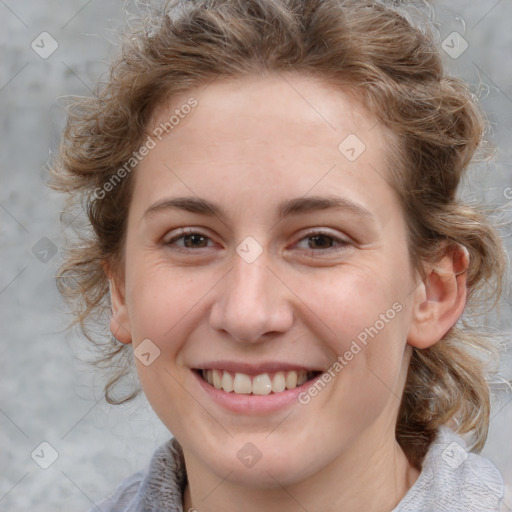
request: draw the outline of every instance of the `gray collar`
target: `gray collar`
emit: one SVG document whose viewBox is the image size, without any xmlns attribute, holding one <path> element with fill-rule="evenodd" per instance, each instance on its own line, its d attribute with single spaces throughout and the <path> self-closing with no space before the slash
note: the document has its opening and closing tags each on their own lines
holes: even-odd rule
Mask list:
<svg viewBox="0 0 512 512">
<path fill-rule="evenodd" d="M 483 457 L 469 452 L 463 439 L 447 427 L 441 427 L 435 439 L 425 457 L 419 478 L 392 512 L 498 512 L 503 504 L 504 486 L 502 478 L 499 472 L 490 461 Z M 187 477 L 182 448 L 174 437 L 156 450 L 146 471 L 142 471 L 131 477 L 121 484 L 114 495 L 98 504 L 99 509 L 105 512 L 183 512 L 183 493 L 187 483 Z"/>
</svg>

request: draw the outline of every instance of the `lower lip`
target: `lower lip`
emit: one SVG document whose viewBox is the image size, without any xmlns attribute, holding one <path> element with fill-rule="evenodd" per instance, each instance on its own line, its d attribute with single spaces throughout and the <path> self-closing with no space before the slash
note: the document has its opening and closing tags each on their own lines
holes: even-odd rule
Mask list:
<svg viewBox="0 0 512 512">
<path fill-rule="evenodd" d="M 306 391 L 322 374 L 293 389 L 280 392 L 263 395 L 229 393 L 218 389 L 206 382 L 196 371 L 192 372 L 202 388 L 212 400 L 224 408 L 232 412 L 256 415 L 270 413 L 281 410 L 294 404 L 301 406 L 298 400 L 298 395 L 302 392 Z"/>
</svg>

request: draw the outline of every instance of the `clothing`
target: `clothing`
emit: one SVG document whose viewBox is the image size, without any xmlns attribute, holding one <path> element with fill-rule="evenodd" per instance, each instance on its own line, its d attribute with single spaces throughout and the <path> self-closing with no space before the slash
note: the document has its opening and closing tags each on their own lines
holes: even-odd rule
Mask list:
<svg viewBox="0 0 512 512">
<path fill-rule="evenodd" d="M 420 475 L 415 483 L 392 512 L 499 512 L 504 492 L 504 485 L 500 473 L 490 461 L 483 457 L 467 451 L 467 446 L 462 438 L 447 427 L 441 427 L 434 442 L 425 456 Z M 100 510 L 104 512 L 183 512 L 182 497 L 187 481 L 182 449 L 177 440 L 173 438 L 156 450 L 147 469 L 139 472 L 123 481 L 112 495 L 99 503 L 89 512 Z"/>
</svg>

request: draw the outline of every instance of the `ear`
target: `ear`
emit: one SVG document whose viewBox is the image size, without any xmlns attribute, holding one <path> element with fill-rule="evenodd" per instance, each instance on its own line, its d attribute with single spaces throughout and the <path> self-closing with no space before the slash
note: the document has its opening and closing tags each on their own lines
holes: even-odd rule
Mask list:
<svg viewBox="0 0 512 512">
<path fill-rule="evenodd" d="M 124 277 L 118 275 L 118 273 L 112 271 L 107 263 L 103 263 L 103 267 L 109 282 L 112 311 L 110 322 L 110 330 L 113 336 L 121 343 L 128 344 L 132 342 L 130 325 L 128 312 L 125 299 L 125 288 Z"/>
<path fill-rule="evenodd" d="M 467 292 L 467 271 L 469 264 L 469 253 L 466 248 L 458 244 L 445 247 L 443 257 L 433 267 L 428 269 L 426 277 L 416 292 L 416 299 L 413 314 L 412 324 L 407 337 L 408 344 L 419 349 L 423 349 L 431 346 L 438 342 L 459 319 L 465 307 Z"/>
</svg>

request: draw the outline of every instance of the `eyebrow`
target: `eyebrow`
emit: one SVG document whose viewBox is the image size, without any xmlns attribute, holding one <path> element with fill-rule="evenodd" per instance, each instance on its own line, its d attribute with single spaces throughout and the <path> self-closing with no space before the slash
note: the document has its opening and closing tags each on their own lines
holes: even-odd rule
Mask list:
<svg viewBox="0 0 512 512">
<path fill-rule="evenodd" d="M 339 209 L 351 212 L 362 217 L 371 219 L 375 216 L 368 210 L 361 205 L 347 198 L 336 196 L 310 196 L 290 199 L 281 203 L 278 208 L 278 218 L 281 219 L 291 215 L 296 215 L 330 209 Z M 222 220 L 226 220 L 228 216 L 224 210 L 218 205 L 205 199 L 191 196 L 189 197 L 183 197 L 167 198 L 159 201 L 149 207 L 145 212 L 143 216 L 151 216 L 159 212 L 176 209 L 218 218 Z"/>
</svg>

